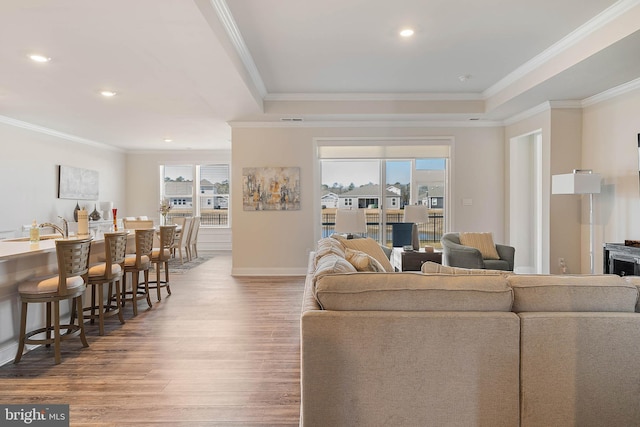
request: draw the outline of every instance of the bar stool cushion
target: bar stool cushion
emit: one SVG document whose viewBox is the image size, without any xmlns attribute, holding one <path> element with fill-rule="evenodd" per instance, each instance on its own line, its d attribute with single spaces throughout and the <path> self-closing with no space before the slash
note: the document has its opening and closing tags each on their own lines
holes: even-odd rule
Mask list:
<svg viewBox="0 0 640 427">
<path fill-rule="evenodd" d="M 152 252 L 152 257 L 151 255 L 152 260 L 163 259 L 169 259 L 171 256 L 171 250 L 168 248 L 164 248 L 162 252 L 162 256 L 160 256 L 161 252 L 159 248 L 154 248 Z"/>
<path fill-rule="evenodd" d="M 136 258 L 135 254 L 130 256 L 128 254 L 125 258 L 125 267 L 131 267 L 135 266 L 136 262 Z M 141 267 L 144 268 L 148 268 L 148 267 L 150 263 L 150 258 L 146 255 L 142 255 L 140 259 L 141 261 Z"/>
<path fill-rule="evenodd" d="M 106 277 L 106 263 L 100 263 L 102 264 L 97 264 L 89 268 L 89 278 L 93 278 L 93 279 L 102 277 Z M 122 270 L 121 266 L 118 264 L 113 264 L 111 267 L 111 277 L 118 275 Z"/>
<path fill-rule="evenodd" d="M 58 294 L 58 287 L 59 279 L 57 275 L 56 276 L 42 280 L 37 280 L 24 282 L 20 283 L 18 290 L 20 294 L 42 295 L 51 293 L 52 294 Z M 67 289 L 74 289 L 84 286 L 84 279 L 80 276 L 66 278 Z"/>
</svg>

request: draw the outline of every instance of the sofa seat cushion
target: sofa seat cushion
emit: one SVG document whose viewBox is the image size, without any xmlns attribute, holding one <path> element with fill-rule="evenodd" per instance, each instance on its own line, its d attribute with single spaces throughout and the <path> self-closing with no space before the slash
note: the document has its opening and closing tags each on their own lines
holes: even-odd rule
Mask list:
<svg viewBox="0 0 640 427">
<path fill-rule="evenodd" d="M 513 296 L 505 277 L 501 275 L 467 275 L 463 276 L 443 275 L 428 275 L 406 272 L 397 273 L 358 273 L 331 275 L 324 275 L 317 279 L 315 289 L 316 299 L 325 310 L 351 311 L 369 311 L 373 310 L 390 311 L 511 311 Z"/>
<path fill-rule="evenodd" d="M 425 274 L 436 274 L 459 275 L 482 275 L 513 274 L 510 272 L 502 270 L 480 269 L 474 269 L 458 267 L 445 266 L 431 261 L 427 261 L 421 265 L 421 272 Z"/>
<path fill-rule="evenodd" d="M 511 275 L 506 278 L 514 291 L 514 312 L 635 312 L 638 297 L 638 288 L 624 281 L 621 277 L 613 275 Z"/>
<path fill-rule="evenodd" d="M 487 259 L 483 260 L 485 268 L 487 269 L 494 270 L 511 271 L 511 268 L 508 261 L 504 260 L 492 260 Z"/>
</svg>

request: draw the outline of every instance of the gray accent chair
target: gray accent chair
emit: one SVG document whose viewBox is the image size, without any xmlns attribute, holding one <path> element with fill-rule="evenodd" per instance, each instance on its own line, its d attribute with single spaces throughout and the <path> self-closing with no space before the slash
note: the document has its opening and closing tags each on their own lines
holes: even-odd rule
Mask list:
<svg viewBox="0 0 640 427">
<path fill-rule="evenodd" d="M 444 234 L 441 240 L 443 251 L 443 265 L 465 268 L 476 269 L 487 269 L 513 271 L 514 263 L 515 248 L 510 246 L 499 244 L 495 244 L 500 260 L 485 260 L 478 249 L 466 246 L 460 245 L 459 233 L 453 232 Z"/>
</svg>

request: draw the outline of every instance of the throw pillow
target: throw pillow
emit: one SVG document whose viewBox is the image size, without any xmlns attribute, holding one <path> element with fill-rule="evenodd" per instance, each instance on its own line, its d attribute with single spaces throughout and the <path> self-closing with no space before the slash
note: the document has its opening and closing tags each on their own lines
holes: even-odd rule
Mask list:
<svg viewBox="0 0 640 427">
<path fill-rule="evenodd" d="M 364 271 L 369 272 L 385 272 L 384 268 L 376 259 L 369 255 L 361 251 L 358 251 L 353 249 L 347 248 L 345 251 L 345 259 L 349 262 L 360 272 Z"/>
<path fill-rule="evenodd" d="M 338 241 L 334 239 L 330 238 L 324 238 L 318 241 L 317 248 L 315 252 L 314 262 L 314 266 L 318 265 L 318 260 L 323 257 L 330 254 L 334 254 L 338 256 L 345 257 L 344 246 Z"/>
<path fill-rule="evenodd" d="M 344 258 L 334 254 L 329 254 L 319 259 L 313 275 L 314 284 L 321 277 L 328 274 L 351 273 L 357 272 L 354 266 Z"/>
<path fill-rule="evenodd" d="M 501 270 L 483 269 L 470 269 L 457 267 L 445 266 L 429 261 L 422 263 L 421 272 L 425 274 L 434 274 L 457 275 L 497 275 L 495 274 L 507 275 L 511 273 L 509 272 Z"/>
<path fill-rule="evenodd" d="M 459 235 L 460 242 L 462 245 L 472 247 L 477 249 L 481 252 L 483 259 L 492 260 L 499 260 L 500 258 L 496 249 L 491 233 L 485 232 L 461 232 Z"/>
<path fill-rule="evenodd" d="M 341 241 L 346 248 L 353 249 L 364 252 L 377 260 L 383 267 L 385 272 L 394 272 L 394 269 L 390 261 L 385 254 L 376 241 L 370 238 L 364 238 L 360 239 L 346 239 Z"/>
</svg>

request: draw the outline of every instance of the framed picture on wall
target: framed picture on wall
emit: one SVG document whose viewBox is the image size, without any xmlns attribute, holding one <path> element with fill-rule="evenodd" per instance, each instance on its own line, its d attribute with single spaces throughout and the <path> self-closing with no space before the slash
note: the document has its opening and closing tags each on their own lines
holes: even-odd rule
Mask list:
<svg viewBox="0 0 640 427">
<path fill-rule="evenodd" d="M 243 169 L 243 210 L 248 211 L 291 210 L 300 210 L 300 167 L 250 167 Z"/>
<path fill-rule="evenodd" d="M 63 199 L 86 200 L 98 200 L 99 194 L 99 176 L 98 171 L 68 166 L 60 165 L 58 173 L 58 198 Z"/>
</svg>

